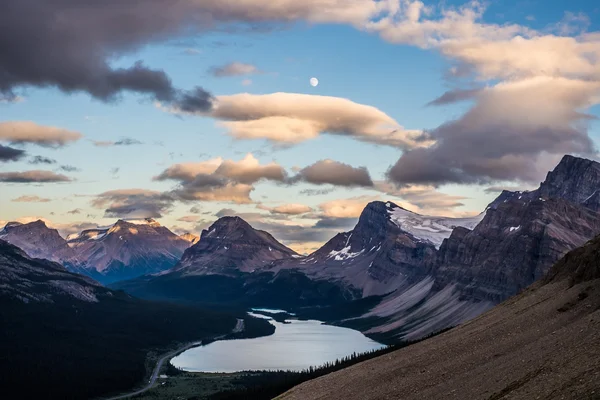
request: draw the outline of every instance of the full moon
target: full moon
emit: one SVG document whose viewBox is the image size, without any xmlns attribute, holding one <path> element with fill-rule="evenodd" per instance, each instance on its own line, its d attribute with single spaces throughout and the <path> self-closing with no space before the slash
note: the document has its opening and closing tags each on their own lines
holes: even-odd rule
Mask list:
<svg viewBox="0 0 600 400">
<path fill-rule="evenodd" d="M 319 83 L 318 79 L 314 77 L 310 78 L 310 85 L 314 87 L 316 87 Z"/>
</svg>

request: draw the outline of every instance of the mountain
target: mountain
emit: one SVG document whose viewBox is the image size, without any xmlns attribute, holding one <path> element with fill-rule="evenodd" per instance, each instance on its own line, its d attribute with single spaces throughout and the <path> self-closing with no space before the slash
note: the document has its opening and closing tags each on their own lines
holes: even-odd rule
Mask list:
<svg viewBox="0 0 600 400">
<path fill-rule="evenodd" d="M 298 256 L 294 251 L 281 244 L 268 233 L 253 228 L 240 217 L 222 217 L 207 229 L 202 231 L 200 240 L 190 248 L 185 251 L 180 261 L 172 270 L 188 275 L 205 275 L 209 274 L 230 275 L 235 275 L 241 272 L 252 272 L 263 267 L 273 261 Z"/>
<path fill-rule="evenodd" d="M 174 266 L 191 244 L 190 237 L 181 238 L 151 218 L 142 220 L 119 220 L 112 226 L 85 230 L 78 234 L 69 235 L 65 241 L 56 229 L 51 229 L 41 220 L 25 224 L 9 222 L 0 233 L 0 238 L 23 249 L 30 257 L 43 258 L 63 264 L 71 271 L 85 274 L 103 283 L 109 283 L 150 273 L 161 272 Z"/>
<path fill-rule="evenodd" d="M 200 239 L 200 237 L 191 233 L 187 232 L 178 236 L 180 237 L 180 238 L 187 241 L 191 243 L 192 245 L 197 243 Z"/>
<path fill-rule="evenodd" d="M 276 270 L 285 269 L 297 269 L 313 279 L 322 279 L 331 280 L 361 291 L 363 297 L 385 294 L 410 285 L 424 278 L 427 272 L 422 266 L 423 260 L 434 256 L 437 247 L 442 243 L 443 239 L 449 237 L 454 227 L 461 226 L 474 227 L 483 215 L 470 218 L 453 218 L 424 216 L 407 210 L 391 202 L 376 201 L 368 204 L 360 215 L 358 223 L 352 231 L 340 233 L 319 249 L 305 258 L 288 260 L 274 264 L 272 268 Z"/>
<path fill-rule="evenodd" d="M 544 279 L 472 321 L 429 339 L 300 385 L 280 397 L 287 400 L 336 399 L 363 400 L 388 398 L 417 399 L 471 399 L 475 400 L 518 399 L 595 399 L 600 391 L 600 345 L 600 236 L 582 247 L 570 252 L 555 265 Z"/>
<path fill-rule="evenodd" d="M 56 303 L 62 301 L 79 301 L 97 303 L 101 297 L 112 296 L 109 290 L 88 277 L 70 272 L 59 264 L 45 259 L 35 259 L 30 257 L 21 249 L 3 240 L 0 240 L 0 265 L 2 274 L 0 276 L 0 298 L 18 300 L 26 304 L 31 303 Z"/>
<path fill-rule="evenodd" d="M 116 282 L 111 287 L 124 290 L 137 296 L 150 299 L 216 304 L 240 307 L 276 307 L 283 308 L 337 304 L 341 304 L 360 296 L 355 289 L 340 285 L 327 279 L 307 276 L 304 272 L 295 269 L 273 268 L 273 263 L 302 259 L 297 253 L 281 244 L 266 232 L 255 229 L 240 217 L 222 217 L 207 229 L 203 230 L 199 242 L 187 249 L 178 264 L 170 270 L 126 281 Z"/>
<path fill-rule="evenodd" d="M 31 257 L 38 258 L 44 258 L 52 261 L 64 263 L 70 269 L 76 271 L 85 271 L 85 264 L 79 260 L 75 252 L 68 244 L 66 240 L 60 235 L 56 229 L 50 229 L 41 219 L 30 223 L 9 222 L 0 232 L 0 239 L 19 247 Z"/>
<path fill-rule="evenodd" d="M 145 375 L 148 351 L 163 352 L 183 342 L 191 342 L 228 333 L 236 326 L 236 315 L 206 310 L 202 308 L 142 301 L 122 292 L 108 289 L 87 277 L 70 272 L 59 264 L 47 260 L 31 258 L 24 251 L 0 239 L 0 320 L 2 324 L 0 331 L 0 386 L 8 393 L 18 393 L 18 398 L 71 399 L 93 398 L 129 389 L 138 384 Z M 269 334 L 273 330 L 265 321 L 245 318 L 246 335 Z"/>
<path fill-rule="evenodd" d="M 106 283 L 127 279 L 146 274 L 164 271 L 174 266 L 179 260 L 183 253 L 190 245 L 189 241 L 178 236 L 152 219 L 130 221 L 120 220 L 110 227 L 86 230 L 77 235 L 69 236 L 68 244 L 80 260 L 84 260 L 90 272 L 94 274 L 101 282 Z"/>
<path fill-rule="evenodd" d="M 385 333 L 408 339 L 414 339 L 435 331 L 469 320 L 523 289 L 547 273 L 551 266 L 567 252 L 579 246 L 600 233 L 600 214 L 585 201 L 600 187 L 599 163 L 566 155 L 537 190 L 529 192 L 503 192 L 487 209 L 485 216 L 479 224 L 471 230 L 460 227 L 453 230 L 451 236 L 445 240 L 433 258 L 424 258 L 421 266 L 427 273 L 424 279 L 409 287 L 402 287 L 362 317 L 373 322 L 364 328 L 365 332 L 375 335 Z M 372 321 L 378 317 L 383 319 L 377 322 Z"/>
</svg>

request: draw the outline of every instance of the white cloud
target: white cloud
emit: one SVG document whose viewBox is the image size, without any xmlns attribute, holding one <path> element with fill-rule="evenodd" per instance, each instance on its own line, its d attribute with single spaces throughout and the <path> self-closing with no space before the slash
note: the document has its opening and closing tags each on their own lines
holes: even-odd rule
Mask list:
<svg viewBox="0 0 600 400">
<path fill-rule="evenodd" d="M 79 140 L 83 136 L 81 133 L 55 127 L 39 125 L 33 122 L 27 121 L 11 121 L 0 123 L 0 140 L 4 140 L 13 143 L 33 143 L 41 146 L 54 147 L 60 147 L 72 142 Z"/>
<path fill-rule="evenodd" d="M 405 129 L 391 117 L 374 107 L 356 103 L 347 99 L 334 97 L 291 93 L 277 93 L 262 95 L 244 93 L 227 96 L 218 96 L 212 110 L 207 115 L 220 120 L 220 125 L 226 128 L 231 136 L 240 139 L 265 139 L 275 142 L 291 144 L 313 139 L 325 133 L 352 137 L 359 140 L 402 148 L 410 148 L 431 145 L 430 141 L 422 140 L 422 131 Z M 169 109 L 170 112 L 181 113 L 179 110 Z"/>
</svg>

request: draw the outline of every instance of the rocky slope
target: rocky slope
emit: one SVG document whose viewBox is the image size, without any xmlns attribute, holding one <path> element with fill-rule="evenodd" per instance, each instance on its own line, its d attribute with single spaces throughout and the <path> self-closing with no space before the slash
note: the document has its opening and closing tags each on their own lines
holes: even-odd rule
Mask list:
<svg viewBox="0 0 600 400">
<path fill-rule="evenodd" d="M 469 320 L 523 289 L 544 275 L 554 263 L 568 251 L 580 246 L 600 232 L 600 214 L 588 206 L 587 200 L 600 186 L 600 163 L 566 155 L 561 162 L 547 177 L 537 190 L 529 192 L 504 192 L 489 206 L 483 219 L 473 230 L 460 227 L 455 229 L 433 258 L 424 259 L 422 267 L 426 270 L 426 278 L 412 286 L 400 288 L 362 318 L 382 318 L 365 331 L 370 334 L 387 333 L 401 338 L 414 339 L 435 331 Z"/>
<path fill-rule="evenodd" d="M 78 258 L 85 261 L 87 268 L 98 274 L 96 278 L 105 283 L 128 279 L 145 274 L 161 272 L 174 266 L 179 260 L 191 243 L 175 234 L 152 219 L 130 222 L 121 219 L 107 229 L 97 229 L 87 230 L 76 236 L 70 236 L 68 244 L 75 252 Z"/>
<path fill-rule="evenodd" d="M 31 257 L 36 258 L 44 258 L 53 261 L 62 263 L 67 266 L 70 270 L 81 272 L 85 271 L 85 263 L 80 260 L 75 252 L 70 247 L 65 239 L 60 235 L 56 229 L 50 229 L 41 219 L 33 222 L 23 224 L 18 222 L 9 222 L 0 232 L 0 239 L 12 244 L 18 247 Z"/>
<path fill-rule="evenodd" d="M 0 298 L 18 300 L 24 303 L 38 302 L 43 303 L 54 303 L 58 301 L 76 300 L 86 302 L 98 302 L 100 297 L 111 295 L 110 291 L 88 277 L 67 271 L 62 265 L 48 260 L 29 257 L 23 250 L 3 240 L 0 240 Z"/>
<path fill-rule="evenodd" d="M 539 282 L 488 312 L 469 322 L 442 334 L 402 349 L 305 383 L 278 397 L 285 400 L 338 399 L 487 399 L 548 399 L 552 398 L 595 399 L 600 392 L 600 246 L 599 237 L 582 248 L 572 251 L 559 262 L 543 282 Z"/>
<path fill-rule="evenodd" d="M 355 228 L 349 232 L 339 233 L 322 247 L 304 259 L 287 260 L 273 265 L 273 270 L 297 269 L 313 279 L 322 279 L 335 281 L 344 286 L 348 286 L 361 291 L 363 297 L 388 293 L 422 279 L 426 271 L 421 266 L 422 260 L 433 255 L 435 251 L 435 245 L 425 237 L 419 237 L 403 229 L 403 224 L 395 217 L 399 213 L 410 213 L 391 202 L 371 202 L 363 211 Z M 411 230 L 416 233 L 416 229 Z"/>
<path fill-rule="evenodd" d="M 240 272 L 252 272 L 265 266 L 276 260 L 287 258 L 298 257 L 297 253 L 283 245 L 266 232 L 254 229 L 245 221 L 238 217 L 222 217 L 207 229 L 202 231 L 200 241 L 185 251 L 179 263 L 173 268 L 173 272 L 177 272 L 187 275 L 207 275 L 211 274 L 226 275 L 236 275 Z"/>
</svg>

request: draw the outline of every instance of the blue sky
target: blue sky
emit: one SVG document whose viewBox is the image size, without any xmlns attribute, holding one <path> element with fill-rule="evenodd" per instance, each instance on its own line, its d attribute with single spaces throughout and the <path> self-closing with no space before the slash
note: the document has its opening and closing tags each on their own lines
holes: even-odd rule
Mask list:
<svg viewBox="0 0 600 400">
<path fill-rule="evenodd" d="M 73 229 L 68 225 L 84 223 L 106 225 L 117 218 L 105 214 L 105 207 L 92 204 L 97 195 L 109 191 L 137 188 L 166 193 L 178 185 L 177 180 L 153 181 L 154 177 L 175 163 L 206 161 L 218 157 L 239 162 L 249 152 L 263 164 L 276 162 L 292 177 L 298 169 L 328 158 L 355 167 L 366 167 L 373 181 L 390 181 L 400 187 L 407 182 L 395 182 L 385 173 L 409 149 L 369 143 L 344 135 L 329 135 L 324 132 L 315 138 L 292 145 L 259 139 L 242 140 L 234 138 L 218 125 L 219 119 L 203 115 L 175 115 L 158 108 L 150 96 L 123 90 L 117 100 L 106 102 L 95 98 L 85 91 L 66 93 L 51 84 L 47 87 L 25 84 L 12 87 L 23 101 L 0 103 L 0 122 L 27 121 L 81 133 L 82 139 L 59 148 L 49 148 L 30 143 L 12 145 L 26 150 L 28 156 L 18 161 L 0 163 L 0 173 L 38 169 L 54 171 L 61 165 L 76 166 L 79 172 L 61 172 L 74 180 L 66 183 L 0 183 L 0 221 L 44 217 L 65 231 Z M 244 93 L 259 95 L 282 92 L 343 98 L 362 105 L 374 107 L 407 129 L 429 131 L 461 118 L 479 100 L 475 99 L 435 107 L 426 105 L 450 89 L 492 87 L 503 82 L 513 83 L 515 78 L 480 76 L 461 79 L 447 76 L 450 67 L 466 60 L 448 54 L 442 46 L 426 46 L 388 39 L 380 32 L 367 32 L 349 23 L 321 23 L 312 10 L 308 17 L 275 27 L 268 23 L 257 23 L 263 31 L 221 32 L 216 28 L 186 36 L 171 35 L 168 40 L 139 42 L 135 51 L 119 51 L 119 56 L 109 60 L 112 68 L 128 68 L 138 60 L 151 69 L 166 71 L 176 88 L 191 88 L 199 84 L 216 97 Z M 437 194 L 463 197 L 457 206 L 415 206 L 409 198 L 387 194 L 369 187 L 301 183 L 289 184 L 268 180 L 254 181 L 249 204 L 237 204 L 226 201 L 174 201 L 159 221 L 167 226 L 196 231 L 214 220 L 219 210 L 233 209 L 265 224 L 276 223 L 309 227 L 322 218 L 352 218 L 356 212 L 326 214 L 320 204 L 356 198 L 359 204 L 376 198 L 392 200 L 420 212 L 454 215 L 480 212 L 498 193 L 483 191 L 490 186 L 534 187 L 536 180 L 519 173 L 457 181 L 445 181 L 427 185 L 434 198 Z M 476 20 L 485 25 L 515 24 L 534 29 L 541 35 L 577 38 L 583 32 L 600 32 L 600 7 L 589 1 L 507 1 L 490 1 L 483 16 Z M 256 208 L 258 203 L 271 207 L 290 203 L 307 205 L 314 210 L 314 215 L 288 215 L 286 220 L 269 220 L 270 212 Z M 254 65 L 260 73 L 216 78 L 209 69 L 234 62 Z M 94 141 L 118 141 L 130 137 L 144 144 L 96 147 Z M 421 21 L 443 19 L 440 2 L 425 2 L 436 9 L 427 16 L 421 16 Z M 600 123 L 591 121 L 584 132 L 597 144 L 600 136 Z M 56 164 L 30 165 L 31 157 L 38 155 L 56 160 Z M 600 118 L 600 106 L 594 100 L 585 107 L 585 112 Z M 52 200 L 47 202 L 15 202 L 20 196 L 37 196 Z M 196 205 L 206 212 L 184 222 L 177 219 L 192 215 L 188 210 Z M 573 13 L 573 30 L 559 28 L 556 24 L 569 18 L 567 12 Z M 302 195 L 301 190 L 332 188 L 328 194 Z M 444 2 L 443 10 L 462 6 L 464 2 Z M 315 76 L 321 82 L 316 88 L 309 85 L 309 78 Z M 578 71 L 567 78 L 590 78 Z M 471 67 L 478 71 L 480 64 L 472 63 Z M 67 213 L 80 208 L 80 213 Z"/>
</svg>

